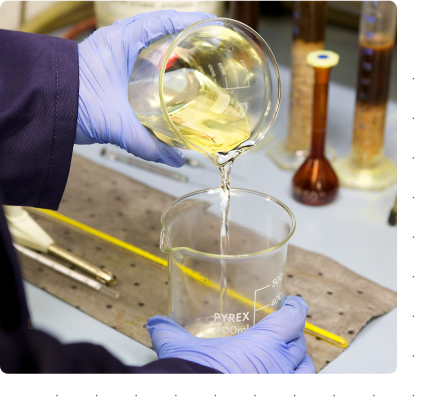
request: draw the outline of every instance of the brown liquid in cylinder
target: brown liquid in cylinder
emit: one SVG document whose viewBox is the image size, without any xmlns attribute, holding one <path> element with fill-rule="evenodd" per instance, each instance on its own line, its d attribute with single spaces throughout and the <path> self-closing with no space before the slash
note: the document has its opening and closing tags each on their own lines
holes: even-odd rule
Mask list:
<svg viewBox="0 0 443 407">
<path fill-rule="evenodd" d="M 386 108 L 388 96 L 390 69 L 394 42 L 380 35 L 370 40 L 360 39 L 360 50 L 357 92 L 357 100 L 354 121 L 352 152 L 352 161 L 358 168 L 371 168 L 378 165 L 383 155 Z"/>
<path fill-rule="evenodd" d="M 240 21 L 257 31 L 259 18 L 260 5 L 260 1 L 231 1 L 229 9 L 230 14 L 229 17 L 235 20 Z"/>
<path fill-rule="evenodd" d="M 326 12 L 326 1 L 294 1 L 293 20 L 293 39 L 311 43 L 320 42 L 324 40 Z"/>
<path fill-rule="evenodd" d="M 291 73 L 291 94 L 290 117 L 286 147 L 290 152 L 305 151 L 309 152 L 311 141 L 314 76 L 314 72 L 311 66 L 306 63 L 306 57 L 310 52 L 324 49 L 324 38 L 326 10 L 326 2 L 322 1 L 294 1 L 293 22 L 293 35 Z"/>
</svg>

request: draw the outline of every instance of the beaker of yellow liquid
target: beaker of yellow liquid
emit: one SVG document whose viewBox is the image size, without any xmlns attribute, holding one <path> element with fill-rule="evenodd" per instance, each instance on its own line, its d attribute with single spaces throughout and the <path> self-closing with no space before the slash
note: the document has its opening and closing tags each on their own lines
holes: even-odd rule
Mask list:
<svg viewBox="0 0 443 407">
<path fill-rule="evenodd" d="M 213 18 L 198 22 L 181 32 L 164 37 L 140 52 L 129 80 L 128 96 L 131 107 L 143 125 L 148 128 L 161 140 L 171 146 L 179 148 L 191 148 L 204 154 L 216 165 L 223 165 L 245 150 L 258 143 L 266 134 L 276 118 L 280 102 L 280 78 L 277 63 L 269 47 L 257 33 L 243 23 L 225 18 Z"/>
<path fill-rule="evenodd" d="M 164 211 L 161 219 L 162 227 L 160 249 L 168 255 L 169 281 L 169 315 L 178 323 L 195 336 L 205 338 L 235 335 L 244 331 L 257 323 L 272 312 L 279 309 L 285 300 L 285 286 L 288 242 L 295 230 L 295 219 L 289 208 L 279 201 L 265 194 L 243 189 L 231 189 L 231 199 L 229 217 L 229 255 L 220 255 L 220 188 L 197 191 L 179 198 Z"/>
</svg>

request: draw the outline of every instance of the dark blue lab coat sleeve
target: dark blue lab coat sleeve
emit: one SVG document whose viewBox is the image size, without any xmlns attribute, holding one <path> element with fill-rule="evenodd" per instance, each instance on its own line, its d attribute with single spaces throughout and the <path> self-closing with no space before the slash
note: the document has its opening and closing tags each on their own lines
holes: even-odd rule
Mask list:
<svg viewBox="0 0 443 407">
<path fill-rule="evenodd" d="M 0 367 L 4 373 L 144 373 L 149 374 L 186 373 L 221 373 L 213 369 L 191 362 L 179 359 L 171 358 L 156 361 L 141 367 L 133 367 L 124 365 L 103 347 L 87 343 L 62 344 L 49 335 L 40 331 L 23 328 L 8 334 L 0 333 Z"/>
<path fill-rule="evenodd" d="M 221 373 L 213 369 L 179 359 L 165 359 L 140 367 L 127 367 L 102 347 L 86 343 L 64 345 L 46 333 L 28 328 L 28 312 L 18 260 L 13 247 L 1 205 L 19 205 L 57 209 L 61 200 L 69 172 L 77 120 L 79 79 L 77 46 L 75 42 L 47 36 L 0 30 L 0 343 L 0 368 L 6 373 Z"/>
<path fill-rule="evenodd" d="M 78 107 L 78 90 L 79 84 L 77 43 L 56 37 L 0 30 L 0 183 L 6 203 L 10 205 L 21 205 L 57 209 L 63 194 L 69 171 L 74 142 Z"/>
</svg>

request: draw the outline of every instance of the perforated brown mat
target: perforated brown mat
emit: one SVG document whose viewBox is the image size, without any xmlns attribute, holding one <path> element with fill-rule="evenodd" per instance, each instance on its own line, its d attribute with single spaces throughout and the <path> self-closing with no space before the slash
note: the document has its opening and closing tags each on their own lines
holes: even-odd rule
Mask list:
<svg viewBox="0 0 443 407">
<path fill-rule="evenodd" d="M 147 346 L 151 344 L 145 325 L 150 316 L 167 313 L 168 274 L 165 268 L 89 234 L 33 211 L 32 215 L 47 232 L 63 247 L 95 264 L 114 272 L 119 280 L 113 288 L 121 294 L 119 299 L 115 300 L 70 279 L 21 255 L 21 260 L 25 279 L 100 321 Z M 163 210 L 174 198 L 81 157 L 74 155 L 69 179 L 59 212 L 65 215 L 158 256 L 166 258 L 159 248 L 160 220 Z M 345 338 L 350 342 L 371 319 L 390 311 L 396 306 L 396 293 L 361 277 L 325 256 L 289 246 L 288 265 L 287 294 L 301 295 L 309 306 L 308 322 L 323 328 Z M 308 352 L 314 361 L 317 372 L 345 350 L 306 334 Z"/>
</svg>

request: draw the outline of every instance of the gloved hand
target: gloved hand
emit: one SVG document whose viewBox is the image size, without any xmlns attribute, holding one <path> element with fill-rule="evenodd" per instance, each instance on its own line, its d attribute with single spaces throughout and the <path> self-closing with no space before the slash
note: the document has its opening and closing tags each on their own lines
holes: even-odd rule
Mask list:
<svg viewBox="0 0 443 407">
<path fill-rule="evenodd" d="M 178 358 L 198 363 L 202 365 L 216 369 L 224 373 L 316 373 L 311 359 L 306 353 L 306 345 L 303 330 L 308 308 L 302 297 L 288 296 L 281 309 L 272 313 L 257 324 L 236 336 L 228 337 L 204 339 L 195 337 L 170 318 L 159 316 L 155 316 L 149 319 L 147 325 L 154 349 L 157 353 L 159 359 L 170 358 Z"/>
<path fill-rule="evenodd" d="M 157 139 L 139 122 L 128 101 L 128 86 L 129 78 L 139 52 L 153 42 L 165 36 L 182 30 L 190 25 L 203 19 L 214 17 L 214 15 L 198 12 L 185 13 L 167 10 L 140 14 L 130 18 L 118 21 L 111 26 L 100 28 L 78 45 L 79 59 L 79 74 L 80 80 L 78 117 L 75 144 L 109 143 L 114 144 L 143 159 L 179 167 L 184 164 L 184 157 L 180 151 L 168 146 Z"/>
</svg>

